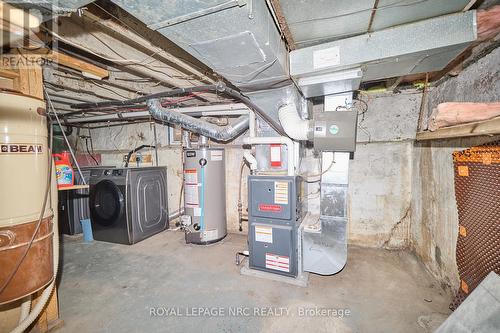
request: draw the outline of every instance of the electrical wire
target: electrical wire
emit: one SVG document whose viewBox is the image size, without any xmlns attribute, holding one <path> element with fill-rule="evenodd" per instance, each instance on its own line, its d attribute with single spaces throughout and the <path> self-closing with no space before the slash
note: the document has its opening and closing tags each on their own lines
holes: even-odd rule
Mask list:
<svg viewBox="0 0 500 333">
<path fill-rule="evenodd" d="M 96 166 L 100 165 L 99 164 L 95 157 L 92 154 L 89 149 L 88 140 L 88 138 L 85 138 L 85 140 L 86 150 L 88 154 L 92 159 L 95 163 Z"/>
<path fill-rule="evenodd" d="M 308 183 L 319 182 L 321 179 L 314 180 L 312 181 L 306 178 L 313 177 L 320 177 L 330 170 L 334 164 L 335 162 L 334 158 L 332 158 L 332 160 L 329 166 L 323 171 L 317 174 L 308 175 L 299 173 L 298 175 L 307 179 L 303 180 Z M 320 160 L 320 163 L 322 163 L 322 160 Z M 299 170 L 300 168 L 300 163 L 299 165 Z M 301 161 L 302 163 L 302 160 Z"/>
<path fill-rule="evenodd" d="M 251 109 L 266 122 L 279 134 L 283 136 L 287 136 L 281 125 L 260 107 L 253 102 L 245 95 L 227 86 L 223 82 L 219 82 L 214 85 L 208 85 L 196 86 L 188 88 L 178 88 L 167 91 L 148 95 L 133 99 L 120 101 L 108 101 L 93 103 L 72 104 L 70 108 L 84 110 L 91 109 L 95 110 L 98 108 L 114 106 L 130 106 L 134 104 L 148 102 L 146 101 L 157 99 L 163 99 L 169 97 L 194 93 L 198 93 L 211 92 L 217 94 L 221 93 L 231 97 L 231 98 L 239 100 Z"/>
<path fill-rule="evenodd" d="M 129 30 L 140 36 L 142 35 L 142 33 L 138 31 L 133 27 L 125 22 L 115 15 L 98 4 L 94 2 L 93 5 L 95 6 L 111 17 Z M 197 67 L 199 66 L 190 60 L 182 57 L 176 56 L 176 58 L 187 64 L 192 67 L 196 70 L 201 72 Z M 203 81 L 204 79 L 205 81 L 207 80 L 202 77 L 199 78 Z M 199 75 L 197 75 L 193 73 L 193 75 L 197 76 Z M 153 44 L 150 45 L 154 46 Z M 168 52 L 163 51 L 166 53 Z"/>
</svg>

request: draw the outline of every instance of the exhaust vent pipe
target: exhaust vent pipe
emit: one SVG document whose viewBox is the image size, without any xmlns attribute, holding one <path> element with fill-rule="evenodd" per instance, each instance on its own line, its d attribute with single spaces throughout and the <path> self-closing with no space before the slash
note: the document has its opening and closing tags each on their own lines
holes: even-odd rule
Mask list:
<svg viewBox="0 0 500 333">
<path fill-rule="evenodd" d="M 238 117 L 234 123 L 223 127 L 218 126 L 182 113 L 166 108 L 162 107 L 159 99 L 152 99 L 147 101 L 148 109 L 153 118 L 159 121 L 177 125 L 186 130 L 197 133 L 217 141 L 227 142 L 232 140 L 249 128 L 249 115 L 243 115 Z"/>
</svg>

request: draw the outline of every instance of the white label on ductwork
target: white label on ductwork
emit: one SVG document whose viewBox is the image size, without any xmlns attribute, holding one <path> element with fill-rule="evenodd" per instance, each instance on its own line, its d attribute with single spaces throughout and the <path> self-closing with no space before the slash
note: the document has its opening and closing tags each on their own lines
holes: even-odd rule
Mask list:
<svg viewBox="0 0 500 333">
<path fill-rule="evenodd" d="M 193 185 L 189 184 L 185 184 L 185 193 L 184 191 L 185 197 L 185 201 L 186 205 L 191 206 L 198 206 L 199 204 L 198 191 L 198 184 Z"/>
<path fill-rule="evenodd" d="M 271 253 L 266 253 L 266 268 L 285 272 L 289 272 L 290 271 L 289 262 L 289 257 L 287 256 L 276 255 Z"/>
<path fill-rule="evenodd" d="M 272 243 L 273 243 L 273 236 L 272 227 L 260 226 L 255 226 L 255 240 L 259 242 Z"/>
<path fill-rule="evenodd" d="M 287 205 L 288 203 L 288 182 L 284 182 L 276 181 L 274 184 L 274 203 L 277 204 L 283 204 Z"/>
<path fill-rule="evenodd" d="M 223 157 L 223 152 L 220 150 L 214 150 L 210 152 L 211 160 L 212 161 L 222 161 Z"/>
<path fill-rule="evenodd" d="M 318 50 L 313 52 L 313 68 L 316 69 L 339 65 L 340 63 L 340 50 L 338 46 L 320 50 Z"/>
</svg>

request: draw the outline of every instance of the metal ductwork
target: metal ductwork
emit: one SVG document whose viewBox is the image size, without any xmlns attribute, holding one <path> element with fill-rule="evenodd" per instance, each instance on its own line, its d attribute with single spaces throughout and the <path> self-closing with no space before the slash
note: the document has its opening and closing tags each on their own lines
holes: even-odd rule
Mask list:
<svg viewBox="0 0 500 333">
<path fill-rule="evenodd" d="M 229 81 L 242 92 L 252 92 L 247 95 L 250 100 L 262 108 L 264 104 L 274 106 L 265 108 L 266 117 L 260 116 L 273 127 L 268 133 L 263 133 L 262 136 L 286 135 L 278 123 L 278 108 L 283 97 L 273 92 L 282 89 L 297 91 L 289 76 L 288 52 L 265 1 L 245 0 L 212 0 L 198 1 L 188 0 L 166 1 L 162 2 L 160 11 L 156 0 L 112 0 L 118 5 L 141 20 L 150 28 L 160 33 Z"/>
<path fill-rule="evenodd" d="M 237 118 L 235 122 L 223 127 L 212 124 L 200 119 L 195 118 L 185 114 L 183 114 L 161 106 L 160 100 L 156 99 L 152 99 L 147 102 L 148 109 L 153 118 L 160 121 L 172 124 L 178 125 L 184 129 L 207 137 L 217 141 L 227 142 L 232 140 L 249 128 L 249 115 L 243 115 Z"/>
<path fill-rule="evenodd" d="M 190 0 L 162 1 L 160 10 L 158 0 L 112 0 L 117 4 L 142 21 L 150 28 L 162 34 L 199 60 L 227 79 L 234 85 L 243 91 L 251 91 L 267 89 L 285 85 L 290 83 L 288 65 L 288 55 L 287 50 L 265 1 L 245 0 L 214 0 L 196 1 Z"/>
</svg>

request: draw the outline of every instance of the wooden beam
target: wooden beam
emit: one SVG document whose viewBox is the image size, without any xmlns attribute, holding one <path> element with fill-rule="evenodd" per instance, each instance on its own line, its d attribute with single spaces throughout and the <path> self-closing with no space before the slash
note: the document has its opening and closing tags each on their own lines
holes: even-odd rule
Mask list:
<svg viewBox="0 0 500 333">
<path fill-rule="evenodd" d="M 442 128 L 432 132 L 430 131 L 426 131 L 417 133 L 416 138 L 417 141 L 440 139 L 453 138 L 463 137 L 480 136 L 491 136 L 500 134 L 500 116 L 492 119 L 484 121 L 476 122 L 460 125 Z"/>
<path fill-rule="evenodd" d="M 56 62 L 60 65 L 75 69 L 81 72 L 97 79 L 101 79 L 109 77 L 109 71 L 100 67 L 94 65 L 76 58 L 56 51 L 50 50 L 45 50 L 41 54 L 42 58 Z"/>
<path fill-rule="evenodd" d="M 0 68 L 0 77 L 2 77 L 10 79 L 15 79 L 19 77 L 19 72 L 16 72 L 16 71 L 4 68 Z"/>
</svg>

